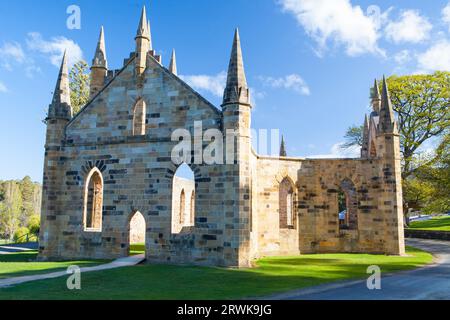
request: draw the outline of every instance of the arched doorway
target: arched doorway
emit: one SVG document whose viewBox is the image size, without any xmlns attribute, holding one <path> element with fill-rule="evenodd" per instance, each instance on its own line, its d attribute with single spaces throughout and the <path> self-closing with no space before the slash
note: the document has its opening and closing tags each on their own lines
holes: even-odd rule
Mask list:
<svg viewBox="0 0 450 320">
<path fill-rule="evenodd" d="M 129 224 L 129 255 L 145 254 L 146 245 L 146 224 L 144 216 L 138 211 L 132 215 Z"/>
</svg>

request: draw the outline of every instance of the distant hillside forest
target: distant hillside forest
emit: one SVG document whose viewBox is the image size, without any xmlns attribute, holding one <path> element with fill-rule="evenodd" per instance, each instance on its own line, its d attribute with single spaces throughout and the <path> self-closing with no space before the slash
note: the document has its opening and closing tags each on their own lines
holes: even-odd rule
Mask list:
<svg viewBox="0 0 450 320">
<path fill-rule="evenodd" d="M 40 223 L 40 212 L 42 193 L 42 188 L 40 184 L 32 181 L 30 177 L 27 176 L 21 180 L 0 181 L 0 239 L 16 240 L 20 242 L 25 239 L 27 234 L 32 234 L 37 235 Z"/>
</svg>

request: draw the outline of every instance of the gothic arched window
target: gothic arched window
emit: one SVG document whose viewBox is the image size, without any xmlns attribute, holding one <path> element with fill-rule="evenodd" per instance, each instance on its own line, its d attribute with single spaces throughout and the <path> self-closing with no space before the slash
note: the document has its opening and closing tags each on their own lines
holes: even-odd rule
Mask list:
<svg viewBox="0 0 450 320">
<path fill-rule="evenodd" d="M 340 188 L 338 194 L 338 203 L 339 225 L 341 230 L 358 230 L 358 226 L 357 205 L 358 207 L 356 189 L 352 181 L 348 179 L 344 179 L 340 184 Z"/>
<path fill-rule="evenodd" d="M 289 178 L 285 178 L 280 184 L 279 189 L 279 212 L 280 228 L 293 228 L 295 224 L 295 217 L 294 194 L 294 186 Z"/>
<path fill-rule="evenodd" d="M 186 212 L 185 208 L 186 198 L 184 188 L 181 192 L 180 197 L 180 206 L 179 213 L 180 221 L 180 225 L 183 226 L 185 222 L 185 216 Z"/>
<path fill-rule="evenodd" d="M 139 99 L 135 105 L 133 111 L 133 135 L 137 136 L 146 134 L 146 104 L 144 100 L 143 99 Z"/>
<path fill-rule="evenodd" d="M 195 225 L 195 190 L 193 190 L 191 194 L 190 205 L 190 223 L 191 225 Z"/>
<path fill-rule="evenodd" d="M 101 231 L 102 227 L 103 194 L 103 178 L 101 172 L 97 168 L 93 168 L 87 177 L 85 186 L 84 203 L 84 227 L 86 231 Z"/>
</svg>

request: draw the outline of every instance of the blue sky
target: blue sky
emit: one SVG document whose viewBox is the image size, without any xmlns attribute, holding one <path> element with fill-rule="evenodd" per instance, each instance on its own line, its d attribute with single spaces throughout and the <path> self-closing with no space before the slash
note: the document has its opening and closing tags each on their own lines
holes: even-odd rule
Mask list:
<svg viewBox="0 0 450 320">
<path fill-rule="evenodd" d="M 255 104 L 252 121 L 255 129 L 280 129 L 286 139 L 288 154 L 292 156 L 346 156 L 338 147 L 346 130 L 351 125 L 361 123 L 368 108 L 369 89 L 374 79 L 383 75 L 432 72 L 436 70 L 450 70 L 450 4 L 448 0 L 419 1 L 353 0 L 219 0 L 88 1 L 23 0 L 19 1 L 5 0 L 0 2 L 0 144 L 2 155 L 0 159 L 0 179 L 17 179 L 29 174 L 36 181 L 42 181 L 45 132 L 45 126 L 41 121 L 50 102 L 58 71 L 57 67 L 64 49 L 68 49 L 71 63 L 81 57 L 91 64 L 101 24 L 105 27 L 107 54 L 110 68 L 120 68 L 124 59 L 134 50 L 134 40 L 141 8 L 145 3 L 151 21 L 154 48 L 163 55 L 163 64 L 168 65 L 172 48 L 176 48 L 179 74 L 215 105 L 219 107 L 231 46 L 234 28 L 239 26 L 247 76 Z M 81 8 L 81 30 L 69 30 L 66 25 L 68 6 L 74 4 Z"/>
</svg>

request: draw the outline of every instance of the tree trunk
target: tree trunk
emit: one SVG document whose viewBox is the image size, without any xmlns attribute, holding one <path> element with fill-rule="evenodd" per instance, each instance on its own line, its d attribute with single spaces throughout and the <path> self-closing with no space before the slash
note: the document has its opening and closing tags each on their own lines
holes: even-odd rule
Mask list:
<svg viewBox="0 0 450 320">
<path fill-rule="evenodd" d="M 409 207 L 407 202 L 404 202 L 403 205 L 403 209 L 404 223 L 404 227 L 409 228 L 410 221 L 409 216 Z"/>
</svg>

